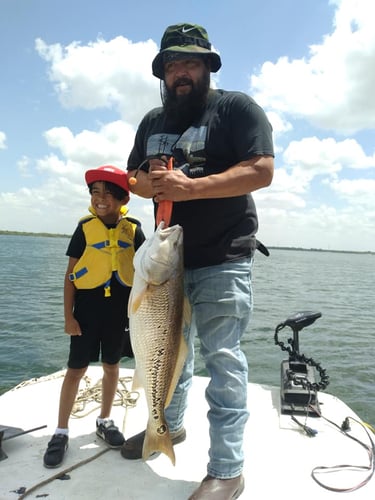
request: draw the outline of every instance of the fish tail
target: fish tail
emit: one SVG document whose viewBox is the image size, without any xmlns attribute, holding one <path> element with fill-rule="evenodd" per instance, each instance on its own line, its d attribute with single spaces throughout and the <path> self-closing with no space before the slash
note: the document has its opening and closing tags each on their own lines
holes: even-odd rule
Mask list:
<svg viewBox="0 0 375 500">
<path fill-rule="evenodd" d="M 175 465 L 175 455 L 173 446 L 169 431 L 168 429 L 161 435 L 154 432 L 150 431 L 148 426 L 146 432 L 142 454 L 143 460 L 147 460 L 151 454 L 158 452 L 163 453 L 169 457 L 173 465 Z"/>
</svg>

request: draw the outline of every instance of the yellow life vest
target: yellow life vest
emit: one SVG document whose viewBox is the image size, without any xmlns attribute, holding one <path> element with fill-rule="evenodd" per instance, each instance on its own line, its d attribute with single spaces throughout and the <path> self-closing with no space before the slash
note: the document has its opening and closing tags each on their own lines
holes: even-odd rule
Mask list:
<svg viewBox="0 0 375 500">
<path fill-rule="evenodd" d="M 74 266 L 73 271 L 69 276 L 70 281 L 72 281 L 77 289 L 92 289 L 104 285 L 105 297 L 111 296 L 110 285 L 113 272 L 118 280 L 123 286 L 132 286 L 134 274 L 133 259 L 135 253 L 134 244 L 135 233 L 137 225 L 126 218 L 127 209 L 124 205 L 121 210 L 121 218 L 115 228 L 109 229 L 96 215 L 92 208 L 89 208 L 93 215 L 81 219 L 82 227 L 86 240 L 86 247 L 81 257 Z"/>
</svg>

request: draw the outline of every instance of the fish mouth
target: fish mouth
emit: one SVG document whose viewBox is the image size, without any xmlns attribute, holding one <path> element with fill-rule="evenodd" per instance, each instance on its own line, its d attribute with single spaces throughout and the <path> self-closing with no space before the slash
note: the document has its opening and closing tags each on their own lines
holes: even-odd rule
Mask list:
<svg viewBox="0 0 375 500">
<path fill-rule="evenodd" d="M 183 250 L 182 251 L 183 237 L 183 231 L 181 226 L 177 225 L 166 227 L 163 220 L 158 226 L 153 236 L 144 242 L 141 247 L 137 250 L 134 260 L 135 267 L 139 272 L 139 276 L 142 276 L 143 281 L 151 285 L 159 286 L 165 283 L 173 276 L 182 260 Z"/>
<path fill-rule="evenodd" d="M 163 241 L 171 237 L 172 234 L 175 233 L 177 234 L 176 239 L 174 243 L 176 245 L 179 243 L 182 237 L 182 227 L 176 224 L 177 225 L 169 226 L 165 227 L 165 224 L 162 220 L 156 230 L 161 241 Z"/>
</svg>

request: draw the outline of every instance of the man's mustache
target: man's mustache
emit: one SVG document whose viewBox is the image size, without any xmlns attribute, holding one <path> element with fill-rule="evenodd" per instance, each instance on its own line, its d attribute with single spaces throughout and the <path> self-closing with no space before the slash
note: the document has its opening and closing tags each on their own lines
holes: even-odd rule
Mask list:
<svg viewBox="0 0 375 500">
<path fill-rule="evenodd" d="M 189 85 L 193 86 L 194 85 L 192 80 L 188 78 L 180 78 L 174 82 L 173 87 L 174 91 L 178 86 L 185 85 Z"/>
</svg>

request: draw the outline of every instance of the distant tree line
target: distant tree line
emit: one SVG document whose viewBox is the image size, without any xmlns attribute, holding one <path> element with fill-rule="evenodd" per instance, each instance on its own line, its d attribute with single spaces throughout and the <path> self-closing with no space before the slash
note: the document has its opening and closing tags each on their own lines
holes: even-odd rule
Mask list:
<svg viewBox="0 0 375 500">
<path fill-rule="evenodd" d="M 72 235 L 62 234 L 46 233 L 42 232 L 40 233 L 26 232 L 16 231 L 0 230 L 0 235 L 7 235 L 22 236 L 26 236 L 47 237 L 52 237 L 54 238 L 59 237 L 63 237 L 70 238 L 71 236 Z"/>
<path fill-rule="evenodd" d="M 338 253 L 361 254 L 368 254 L 375 255 L 375 252 L 369 251 L 356 251 L 334 250 L 326 249 L 306 248 L 296 247 L 272 246 L 268 246 L 269 249 L 283 250 L 300 251 L 327 252 Z M 28 236 L 51 237 L 61 237 L 70 238 L 71 235 L 64 234 L 44 233 L 22 232 L 18 231 L 14 231 L 0 230 L 0 235 L 5 235 Z"/>
</svg>

